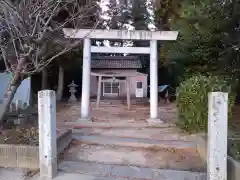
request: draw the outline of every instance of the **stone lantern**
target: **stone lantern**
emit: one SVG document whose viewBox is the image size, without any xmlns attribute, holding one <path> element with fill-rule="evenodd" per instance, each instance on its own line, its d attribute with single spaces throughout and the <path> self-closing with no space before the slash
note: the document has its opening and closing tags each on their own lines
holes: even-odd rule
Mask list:
<svg viewBox="0 0 240 180">
<path fill-rule="evenodd" d="M 75 95 L 76 91 L 77 93 L 76 87 L 77 87 L 79 86 L 75 84 L 73 80 L 72 83 L 68 85 L 69 89 L 69 91 L 71 94 L 71 95 L 68 101 L 71 102 L 76 102 L 77 100 L 76 96 Z"/>
</svg>

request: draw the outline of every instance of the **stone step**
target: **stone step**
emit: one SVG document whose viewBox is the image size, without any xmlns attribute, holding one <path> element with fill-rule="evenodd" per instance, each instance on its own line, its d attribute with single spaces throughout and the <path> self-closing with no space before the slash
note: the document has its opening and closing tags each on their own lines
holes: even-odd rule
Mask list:
<svg viewBox="0 0 240 180">
<path fill-rule="evenodd" d="M 97 145 L 81 144 L 77 145 L 75 144 L 63 154 L 62 159 L 65 161 L 75 161 L 94 162 L 103 164 L 120 165 L 133 166 L 153 168 L 161 169 L 162 168 L 181 170 L 200 170 L 205 168 L 205 164 L 200 157 L 196 149 L 192 148 L 183 148 L 179 149 L 171 148 L 153 148 L 155 147 L 147 148 L 140 148 L 126 147 L 103 145 Z"/>
<path fill-rule="evenodd" d="M 111 105 L 109 104 L 118 105 L 127 105 L 127 99 L 101 99 L 100 104 L 101 108 L 103 106 Z M 132 106 L 142 104 L 146 104 L 146 106 L 150 104 L 149 101 L 149 99 L 131 99 L 131 104 Z M 96 97 L 95 99 L 91 99 L 91 104 L 95 105 L 97 101 Z"/>
<path fill-rule="evenodd" d="M 173 124 L 164 123 L 154 124 L 149 124 L 145 121 L 141 121 L 137 122 L 132 120 L 125 120 L 123 121 L 119 120 L 119 121 L 115 119 L 111 121 L 112 120 L 106 120 L 105 123 L 103 118 L 102 120 L 103 122 L 97 122 L 85 121 L 81 121 L 67 122 L 59 123 L 59 126 L 62 126 L 75 129 L 86 128 L 130 128 L 128 127 L 135 128 L 146 128 L 150 127 L 155 128 L 163 128 L 174 127 L 177 125 Z"/>
<path fill-rule="evenodd" d="M 132 138 L 118 137 L 102 136 L 88 135 L 86 136 L 76 132 L 72 134 L 73 143 L 78 144 L 82 144 L 80 143 L 87 144 L 107 145 L 114 146 L 130 147 L 139 148 L 166 148 L 185 149 L 196 149 L 197 147 L 197 143 L 192 141 L 174 140 L 158 140 L 139 138 Z"/>
<path fill-rule="evenodd" d="M 149 180 L 207 180 L 206 173 L 202 172 L 185 171 L 173 170 L 163 169 L 159 169 L 143 168 L 135 166 L 110 165 L 96 163 L 86 162 L 80 161 L 82 162 L 68 161 L 62 161 L 59 165 L 59 170 L 63 174 L 70 173 L 76 175 L 68 177 L 74 177 L 87 176 L 84 179 L 88 176 L 92 176 L 95 177 L 94 180 Z M 71 180 L 76 180 L 74 179 L 71 178 Z"/>
<path fill-rule="evenodd" d="M 94 135 L 95 136 L 109 136 L 113 137 L 132 138 L 138 138 L 156 140 L 176 140 L 189 141 L 193 141 L 195 137 L 195 136 L 184 133 L 179 129 L 175 127 L 165 128 L 134 128 L 128 127 L 130 128 L 123 128 L 125 129 L 119 128 L 89 128 L 73 129 L 73 133 L 84 136 Z"/>
</svg>

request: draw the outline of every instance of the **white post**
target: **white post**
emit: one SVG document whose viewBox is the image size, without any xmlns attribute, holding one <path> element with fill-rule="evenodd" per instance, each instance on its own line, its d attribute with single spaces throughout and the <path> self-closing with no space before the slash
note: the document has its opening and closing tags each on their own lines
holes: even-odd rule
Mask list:
<svg viewBox="0 0 240 180">
<path fill-rule="evenodd" d="M 56 141 L 57 137 L 56 132 L 56 100 L 55 91 L 49 90 L 44 90 L 39 92 L 38 93 L 38 112 L 39 134 L 39 157 L 40 175 L 41 179 L 51 179 L 56 175 L 57 171 L 57 146 Z"/>
<path fill-rule="evenodd" d="M 161 123 L 163 122 L 159 119 L 158 118 L 158 68 L 157 45 L 157 40 L 151 40 L 150 43 L 150 118 L 148 121 L 148 122 Z"/>
<path fill-rule="evenodd" d="M 84 39 L 84 43 L 83 58 L 82 83 L 82 89 L 81 106 L 81 120 L 87 120 L 89 119 L 89 115 L 90 97 L 90 83 L 91 65 L 91 42 L 89 38 L 85 38 L 87 39 Z"/>
<path fill-rule="evenodd" d="M 211 92 L 210 94 L 209 92 L 208 103 L 208 180 L 227 180 L 227 141 L 228 119 L 228 93 L 218 92 Z"/>
</svg>

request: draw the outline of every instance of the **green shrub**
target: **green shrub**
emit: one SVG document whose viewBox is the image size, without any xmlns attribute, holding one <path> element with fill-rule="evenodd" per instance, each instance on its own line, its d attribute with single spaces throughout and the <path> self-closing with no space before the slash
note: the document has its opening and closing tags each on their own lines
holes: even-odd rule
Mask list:
<svg viewBox="0 0 240 180">
<path fill-rule="evenodd" d="M 235 100 L 235 95 L 231 91 L 230 80 L 214 76 L 210 76 L 196 75 L 182 82 L 177 89 L 177 96 L 178 114 L 179 118 L 177 124 L 182 128 L 186 130 L 191 132 L 206 131 L 208 122 L 208 93 L 216 91 L 227 92 L 229 93 L 229 119 L 231 119 L 232 112 L 232 108 L 234 104 Z"/>
</svg>

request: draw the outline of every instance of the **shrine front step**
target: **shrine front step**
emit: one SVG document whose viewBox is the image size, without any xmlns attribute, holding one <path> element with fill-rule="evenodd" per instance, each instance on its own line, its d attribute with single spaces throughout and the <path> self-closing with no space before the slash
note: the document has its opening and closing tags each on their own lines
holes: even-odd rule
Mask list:
<svg viewBox="0 0 240 180">
<path fill-rule="evenodd" d="M 127 99 L 125 98 L 118 98 L 120 99 L 112 98 L 104 98 L 106 99 L 101 99 L 100 104 L 101 105 L 119 104 L 127 104 Z M 149 105 L 149 99 L 147 98 L 131 98 L 131 100 L 130 100 L 132 105 L 139 104 L 145 104 Z M 96 98 L 92 98 L 91 101 L 92 104 L 96 103 L 97 99 Z"/>
<path fill-rule="evenodd" d="M 98 122 L 84 121 L 78 120 L 80 121 L 69 122 L 59 123 L 60 126 L 62 126 L 74 129 L 89 128 L 146 128 L 150 127 L 155 128 L 163 128 L 176 127 L 176 125 L 174 124 L 164 123 L 150 124 L 145 121 L 135 122 L 132 120 L 126 121 L 128 120 L 122 121 L 113 120 L 115 121 Z"/>
<path fill-rule="evenodd" d="M 195 135 L 190 135 L 183 132 L 178 128 L 174 127 L 166 128 L 133 128 L 129 127 L 130 128 L 89 128 L 73 129 L 73 133 L 76 135 L 81 136 L 98 136 L 108 137 L 129 138 L 136 138 L 152 140 L 176 141 L 195 141 L 196 137 Z"/>
<path fill-rule="evenodd" d="M 104 136 L 88 135 L 86 136 L 76 132 L 72 134 L 72 139 L 73 139 L 72 143 L 76 145 L 77 144 L 101 145 L 118 146 L 124 147 L 143 148 L 154 148 L 152 149 L 161 148 L 165 148 L 184 149 L 197 149 L 197 143 L 193 142 L 194 141 L 174 140 L 158 140 L 139 138 L 126 138 L 120 137 L 114 136 L 116 137 Z"/>
</svg>

